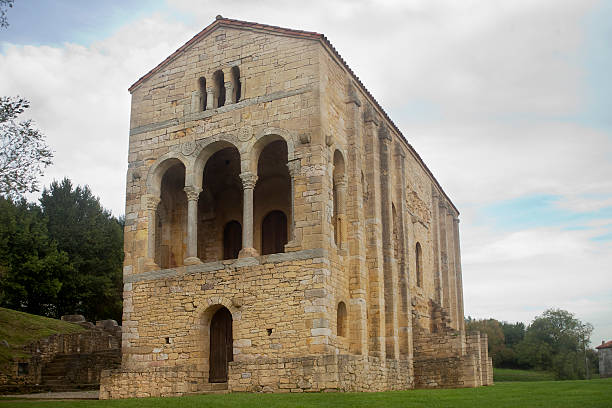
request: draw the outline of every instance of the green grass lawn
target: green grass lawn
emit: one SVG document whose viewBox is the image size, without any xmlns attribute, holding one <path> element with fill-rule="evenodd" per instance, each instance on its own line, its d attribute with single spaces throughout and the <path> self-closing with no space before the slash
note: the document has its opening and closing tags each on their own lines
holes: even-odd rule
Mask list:
<svg viewBox="0 0 612 408">
<path fill-rule="evenodd" d="M 186 408 L 263 407 L 267 408 L 286 407 L 331 407 L 335 408 L 350 407 L 491 407 L 499 408 L 534 407 L 612 407 L 612 378 L 583 381 L 506 382 L 487 387 L 469 389 L 439 390 L 415 390 L 379 393 L 324 393 L 302 394 L 249 394 L 243 393 L 219 395 L 206 395 L 175 398 L 158 398 L 100 401 L 58 401 L 54 402 L 38 401 L 0 401 L 0 407 L 7 406 L 18 408 L 23 407 L 91 407 L 95 408 L 116 407 L 125 408 L 142 407 L 165 408 Z"/>
<path fill-rule="evenodd" d="M 30 314 L 4 308 L 0 308 L 0 340 L 6 340 L 10 345 L 9 349 L 0 345 L 0 365 L 9 361 L 14 357 L 28 357 L 20 350 L 22 346 L 32 341 L 46 337 L 58 333 L 71 333 L 85 330 L 81 326 L 71 323 L 45 317 Z"/>
</svg>

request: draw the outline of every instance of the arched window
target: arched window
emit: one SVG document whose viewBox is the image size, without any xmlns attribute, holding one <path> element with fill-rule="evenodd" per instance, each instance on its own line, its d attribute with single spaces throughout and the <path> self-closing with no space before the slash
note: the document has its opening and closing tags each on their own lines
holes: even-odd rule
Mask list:
<svg viewBox="0 0 612 408">
<path fill-rule="evenodd" d="M 347 337 L 347 313 L 346 306 L 344 302 L 339 302 L 337 309 L 337 336 L 343 337 Z"/>
<path fill-rule="evenodd" d="M 185 168 L 183 164 L 178 161 L 167 169 L 161 178 L 160 199 L 156 214 L 157 218 L 155 236 L 155 262 L 160 268 L 165 269 L 183 265 L 184 254 L 183 241 L 186 237 L 187 211 L 187 199 L 184 191 L 185 183 Z"/>
<path fill-rule="evenodd" d="M 224 106 L 226 97 L 225 92 L 225 87 L 224 74 L 222 70 L 218 70 L 213 74 L 214 88 L 213 94 L 214 102 L 213 107 L 216 108 Z"/>
<path fill-rule="evenodd" d="M 260 151 L 257 155 L 257 181 L 253 194 L 253 227 L 254 247 L 262 254 L 280 253 L 284 252 L 284 246 L 288 241 L 291 212 L 291 179 L 287 165 L 287 159 L 288 151 L 286 142 L 279 137 L 271 136 L 268 140 L 260 139 L 261 145 L 255 146 L 255 152 Z"/>
<path fill-rule="evenodd" d="M 202 111 L 206 110 L 207 102 L 207 100 L 206 79 L 204 77 L 200 77 L 198 81 L 198 85 L 200 93 L 199 106 L 199 110 Z"/>
<path fill-rule="evenodd" d="M 416 271 L 417 285 L 418 287 L 422 287 L 423 283 L 423 278 L 422 251 L 421 246 L 419 242 L 417 242 L 416 245 Z"/>
<path fill-rule="evenodd" d="M 233 92 L 233 96 L 232 100 L 236 103 L 240 101 L 241 97 L 241 91 L 240 72 L 238 67 L 237 66 L 233 66 L 231 70 L 232 78 Z"/>
<path fill-rule="evenodd" d="M 275 210 L 267 214 L 263 220 L 262 225 L 262 255 L 278 253 L 284 252 L 284 247 L 287 243 L 287 216 L 281 211 Z"/>
<path fill-rule="evenodd" d="M 236 147 L 225 147 L 215 151 L 217 147 L 210 150 L 215 152 L 207 159 L 202 175 L 202 183 L 203 189 L 198 201 L 198 257 L 204 262 L 217 261 L 221 259 L 237 259 L 237 252 L 241 250 L 242 194 L 242 185 L 240 177 L 240 155 Z"/>
<path fill-rule="evenodd" d="M 224 228 L 223 237 L 224 255 L 223 259 L 237 259 L 242 246 L 242 227 L 238 221 L 233 220 L 227 223 Z"/>
</svg>

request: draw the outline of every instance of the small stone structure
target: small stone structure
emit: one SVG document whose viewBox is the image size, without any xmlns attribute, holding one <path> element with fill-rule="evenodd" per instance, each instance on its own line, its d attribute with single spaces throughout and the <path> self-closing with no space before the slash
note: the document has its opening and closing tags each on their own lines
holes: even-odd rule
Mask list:
<svg viewBox="0 0 612 408">
<path fill-rule="evenodd" d="M 26 358 L 18 358 L 0 370 L 0 393 L 10 393 L 28 390 L 67 390 L 81 388 L 93 388 L 99 385 L 101 372 L 105 369 L 111 369 L 119 366 L 121 353 L 121 327 L 113 320 L 99 321 L 95 324 L 85 321 L 84 317 L 79 315 L 62 316 L 62 320 L 72 322 L 80 325 L 88 330 L 75 333 L 57 334 L 32 342 L 23 347 L 24 352 L 32 357 Z"/>
<path fill-rule="evenodd" d="M 457 209 L 404 136 L 323 35 L 220 17 L 133 85 L 126 201 L 122 369 L 103 373 L 100 398 L 115 398 L 180 395 L 217 389 L 272 392 L 367 391 L 435 387 L 473 387 L 492 383 L 492 366 L 485 335 L 464 332 L 463 296 Z"/>
<path fill-rule="evenodd" d="M 607 342 L 602 341 L 602 344 L 596 347 L 598 351 L 599 361 L 599 372 L 600 378 L 607 378 L 612 377 L 612 340 Z"/>
</svg>

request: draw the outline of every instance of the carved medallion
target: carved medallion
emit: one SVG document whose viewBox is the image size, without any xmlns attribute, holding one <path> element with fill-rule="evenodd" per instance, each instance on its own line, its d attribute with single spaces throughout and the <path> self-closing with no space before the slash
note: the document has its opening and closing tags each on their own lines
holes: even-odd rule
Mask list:
<svg viewBox="0 0 612 408">
<path fill-rule="evenodd" d="M 181 151 L 183 155 L 188 156 L 192 154 L 195 150 L 197 145 L 195 141 L 187 141 L 181 145 Z"/>
<path fill-rule="evenodd" d="M 248 141 L 253 137 L 253 133 L 251 127 L 247 126 L 243 126 L 245 127 L 240 128 L 237 136 L 239 141 L 243 142 L 247 142 Z"/>
</svg>

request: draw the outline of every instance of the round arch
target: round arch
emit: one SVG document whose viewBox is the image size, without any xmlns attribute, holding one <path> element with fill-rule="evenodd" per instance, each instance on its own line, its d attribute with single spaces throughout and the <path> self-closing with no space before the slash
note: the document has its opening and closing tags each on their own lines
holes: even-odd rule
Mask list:
<svg viewBox="0 0 612 408">
<path fill-rule="evenodd" d="M 186 175 L 189 174 L 189 164 L 179 152 L 169 152 L 159 157 L 150 167 L 147 176 L 146 187 L 148 194 L 152 195 L 156 197 L 160 197 L 162 177 L 170 167 L 180 162 L 184 166 Z"/>
<path fill-rule="evenodd" d="M 287 163 L 295 159 L 295 148 L 292 135 L 286 130 L 278 128 L 265 128 L 254 137 L 253 145 L 249 153 L 249 159 L 247 163 L 247 168 L 242 171 L 249 171 L 257 175 L 257 168 L 259 157 L 264 148 L 270 143 L 277 140 L 281 140 L 285 142 L 287 147 Z"/>
<path fill-rule="evenodd" d="M 233 137 L 225 134 L 219 134 L 203 140 L 199 142 L 199 149 L 194 153 L 195 159 L 193 171 L 190 171 L 187 179 L 186 184 L 192 185 L 197 188 L 202 188 L 202 176 L 208 159 L 217 152 L 226 148 L 235 148 L 240 155 L 240 150 Z"/>
</svg>

